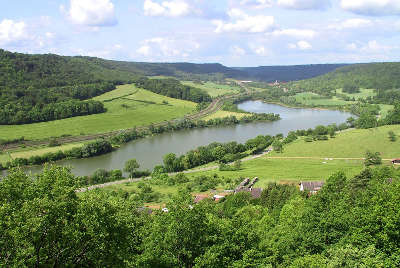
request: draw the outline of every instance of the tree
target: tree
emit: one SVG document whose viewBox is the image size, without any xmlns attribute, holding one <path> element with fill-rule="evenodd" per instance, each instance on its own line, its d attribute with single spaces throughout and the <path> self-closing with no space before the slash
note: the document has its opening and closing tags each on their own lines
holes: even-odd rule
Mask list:
<svg viewBox="0 0 400 268">
<path fill-rule="evenodd" d="M 367 150 L 366 152 L 364 164 L 366 165 L 364 166 L 378 165 L 382 164 L 382 159 L 379 152 L 372 153 L 371 151 Z"/>
<path fill-rule="evenodd" d="M 283 147 L 282 142 L 278 141 L 280 140 L 275 140 L 272 144 L 273 150 L 280 153 L 283 152 Z"/>
<path fill-rule="evenodd" d="M 397 137 L 395 133 L 391 130 L 391 131 L 388 132 L 389 139 L 391 142 L 395 142 L 397 139 Z"/>
<path fill-rule="evenodd" d="M 137 169 L 140 167 L 136 159 L 131 159 L 125 162 L 124 171 L 130 174 L 130 177 L 134 177 L 134 175 Z"/>
</svg>

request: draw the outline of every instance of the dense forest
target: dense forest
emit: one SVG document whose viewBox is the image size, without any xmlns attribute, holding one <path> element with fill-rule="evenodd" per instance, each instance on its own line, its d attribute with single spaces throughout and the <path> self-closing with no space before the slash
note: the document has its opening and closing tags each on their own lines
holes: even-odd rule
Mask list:
<svg viewBox="0 0 400 268">
<path fill-rule="evenodd" d="M 231 195 L 220 201 L 204 200 L 197 204 L 193 204 L 193 197 L 183 189 L 166 204 L 168 212 L 145 210 L 135 196 L 123 191 L 114 192 L 92 191 L 77 194 L 76 190 L 80 187 L 79 180 L 73 176 L 67 168 L 49 167 L 32 179 L 21 170 L 13 170 L 0 183 L 0 267 L 45 266 L 124 267 L 400 267 L 400 193 L 399 171 L 388 167 L 368 168 L 353 177 L 347 177 L 341 172 L 331 175 L 317 195 L 308 195 L 299 191 L 295 185 L 269 184 L 263 191 L 260 198 L 254 198 L 248 193 L 244 192 Z M 146 193 L 151 190 L 143 185 L 142 192 Z"/>
<path fill-rule="evenodd" d="M 295 86 L 304 90 L 305 91 L 313 91 L 325 95 L 329 94 L 333 90 L 340 88 L 346 88 L 353 89 L 362 88 L 382 90 L 400 89 L 400 63 L 392 63 L 388 62 L 388 63 L 355 64 L 339 68 L 334 71 L 321 76 L 310 79 L 297 82 L 294 83 Z"/>
<path fill-rule="evenodd" d="M 305 65 L 283 66 L 270 66 L 248 67 L 241 67 L 233 68 L 243 72 L 247 74 L 248 79 L 253 79 L 261 81 L 270 82 L 280 81 L 283 82 L 293 81 L 307 79 L 315 77 L 331 72 L 340 67 L 345 66 L 345 64 L 313 64 L 309 65 Z"/>
<path fill-rule="evenodd" d="M 211 97 L 204 91 L 200 89 L 185 85 L 184 85 L 178 80 L 170 78 L 166 79 L 151 79 L 143 77 L 136 81 L 136 86 L 153 92 L 162 95 L 178 99 L 187 100 L 199 103 L 203 102 L 207 102 L 211 101 Z"/>
</svg>

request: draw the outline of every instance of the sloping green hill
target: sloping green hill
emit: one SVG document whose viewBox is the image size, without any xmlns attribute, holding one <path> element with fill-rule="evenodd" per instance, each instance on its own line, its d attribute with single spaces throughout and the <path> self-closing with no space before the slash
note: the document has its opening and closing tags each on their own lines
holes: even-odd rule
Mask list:
<svg viewBox="0 0 400 268">
<path fill-rule="evenodd" d="M 396 89 L 400 88 L 400 62 L 387 62 L 385 63 L 378 63 L 356 64 L 339 68 L 332 72 L 310 79 L 297 82 L 296 84 L 303 88 L 315 91 L 321 91 L 332 90 L 342 88 L 346 85 L 354 85 L 361 88 L 376 89 L 388 90 L 389 89 Z"/>
</svg>

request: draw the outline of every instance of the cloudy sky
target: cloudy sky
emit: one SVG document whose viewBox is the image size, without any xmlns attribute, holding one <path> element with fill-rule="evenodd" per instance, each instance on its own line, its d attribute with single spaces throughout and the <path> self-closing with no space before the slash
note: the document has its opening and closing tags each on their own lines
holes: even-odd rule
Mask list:
<svg viewBox="0 0 400 268">
<path fill-rule="evenodd" d="M 0 48 L 8 50 L 29 53 L 54 53 L 64 55 L 86 55 L 118 60 L 162 62 L 219 62 L 228 66 L 284 65 L 320 63 L 339 63 L 385 61 L 400 61 L 400 0 L 57 0 L 15 0 L 3 3 L 0 12 Z"/>
</svg>

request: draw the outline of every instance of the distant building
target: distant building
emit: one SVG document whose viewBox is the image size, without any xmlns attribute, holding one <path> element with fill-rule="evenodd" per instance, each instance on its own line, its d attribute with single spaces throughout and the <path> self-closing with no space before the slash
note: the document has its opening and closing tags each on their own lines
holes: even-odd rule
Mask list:
<svg viewBox="0 0 400 268">
<path fill-rule="evenodd" d="M 322 181 L 307 181 L 305 182 L 300 182 L 300 191 L 309 191 L 311 195 L 312 194 L 315 194 L 321 189 L 324 184 L 324 182 Z"/>
</svg>

